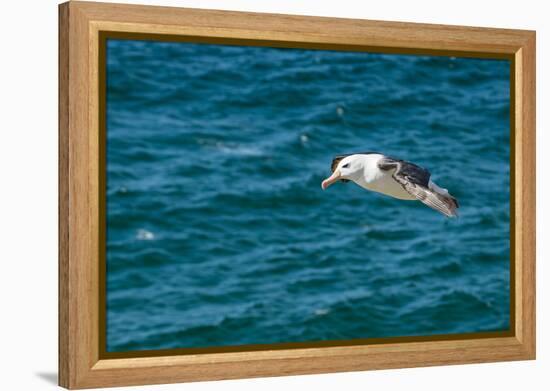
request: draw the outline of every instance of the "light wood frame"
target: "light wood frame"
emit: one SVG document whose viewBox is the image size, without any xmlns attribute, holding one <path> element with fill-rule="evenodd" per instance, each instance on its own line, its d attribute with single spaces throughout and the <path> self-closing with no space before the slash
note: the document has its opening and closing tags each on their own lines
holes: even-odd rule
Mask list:
<svg viewBox="0 0 550 391">
<path fill-rule="evenodd" d="M 300 374 L 531 359 L 535 357 L 535 32 L 531 31 L 280 15 L 83 2 L 70 2 L 59 5 L 59 384 L 70 389 Z M 511 332 L 503 336 L 485 336 L 447 340 L 395 340 L 387 343 L 227 352 L 124 358 L 103 358 L 100 347 L 100 244 L 101 239 L 100 192 L 102 138 L 100 128 L 99 39 L 103 31 L 148 34 L 199 41 L 218 40 L 256 45 L 357 50 L 391 53 L 407 53 L 506 58 L 511 60 L 511 138 L 512 216 L 511 249 L 512 267 L 511 294 L 513 298 Z"/>
</svg>

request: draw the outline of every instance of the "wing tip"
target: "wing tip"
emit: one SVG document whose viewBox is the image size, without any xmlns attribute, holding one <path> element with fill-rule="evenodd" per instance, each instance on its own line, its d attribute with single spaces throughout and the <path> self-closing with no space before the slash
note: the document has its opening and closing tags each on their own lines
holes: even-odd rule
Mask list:
<svg viewBox="0 0 550 391">
<path fill-rule="evenodd" d="M 449 213 L 444 213 L 447 217 L 452 218 L 458 218 L 459 214 L 457 210 L 459 207 L 458 201 L 453 197 L 449 195 L 445 197 L 440 197 L 445 199 L 444 200 L 444 205 L 445 205 L 448 212 Z"/>
</svg>

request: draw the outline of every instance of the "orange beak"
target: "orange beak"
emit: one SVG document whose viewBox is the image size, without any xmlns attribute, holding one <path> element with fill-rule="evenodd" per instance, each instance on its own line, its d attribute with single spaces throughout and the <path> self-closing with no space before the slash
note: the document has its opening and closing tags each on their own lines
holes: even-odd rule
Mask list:
<svg viewBox="0 0 550 391">
<path fill-rule="evenodd" d="M 341 175 L 340 171 L 339 170 L 335 170 L 333 174 L 329 177 L 324 180 L 323 181 L 321 185 L 322 189 L 324 190 L 334 183 L 340 179 Z"/>
</svg>

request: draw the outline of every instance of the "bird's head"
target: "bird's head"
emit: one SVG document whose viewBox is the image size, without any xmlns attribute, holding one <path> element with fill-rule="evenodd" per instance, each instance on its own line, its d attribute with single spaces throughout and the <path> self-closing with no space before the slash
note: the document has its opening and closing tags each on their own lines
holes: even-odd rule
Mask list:
<svg viewBox="0 0 550 391">
<path fill-rule="evenodd" d="M 332 175 L 323 181 L 321 187 L 324 190 L 337 181 L 347 182 L 351 180 L 356 181 L 360 176 L 364 169 L 364 160 L 360 154 L 354 154 L 350 155 L 341 155 L 334 158 L 331 165 Z"/>
</svg>

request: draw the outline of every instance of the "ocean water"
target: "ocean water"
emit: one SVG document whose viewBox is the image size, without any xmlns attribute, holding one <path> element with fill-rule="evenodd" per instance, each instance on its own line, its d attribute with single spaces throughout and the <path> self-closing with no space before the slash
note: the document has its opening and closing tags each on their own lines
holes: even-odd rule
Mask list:
<svg viewBox="0 0 550 391">
<path fill-rule="evenodd" d="M 107 48 L 107 351 L 124 351 L 428 335 L 505 330 L 509 328 L 510 286 L 510 140 L 509 61 L 497 60 L 153 42 L 108 39 Z M 431 170 L 434 181 L 460 199 L 459 219 L 448 219 L 418 202 L 401 201 L 366 191 L 351 183 L 339 183 L 322 192 L 320 182 L 329 175 L 333 155 L 364 150 L 377 151 L 414 162 Z"/>
</svg>

